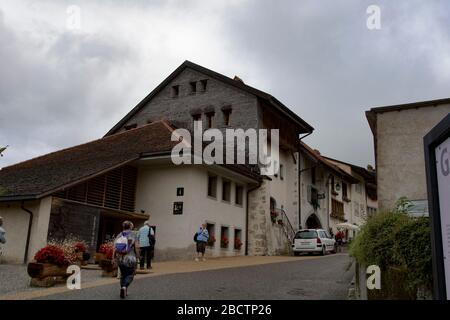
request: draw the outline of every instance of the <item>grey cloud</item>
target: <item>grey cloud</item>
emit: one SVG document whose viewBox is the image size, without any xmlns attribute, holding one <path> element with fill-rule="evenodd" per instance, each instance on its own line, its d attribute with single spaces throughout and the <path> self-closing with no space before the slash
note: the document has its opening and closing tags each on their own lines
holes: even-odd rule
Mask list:
<svg viewBox="0 0 450 320">
<path fill-rule="evenodd" d="M 229 14 L 229 37 L 234 39 L 239 52 L 235 53 L 261 67 L 270 80 L 270 85 L 265 89 L 274 94 L 315 127 L 316 131 L 306 140 L 325 154 L 362 165 L 374 162 L 372 136 L 363 112 L 373 106 L 401 103 L 444 97 L 448 96 L 448 84 L 441 81 L 445 70 L 439 75 L 434 72 L 432 65 L 436 63 L 432 53 L 422 48 L 431 40 L 423 35 L 408 32 L 412 24 L 419 23 L 436 26 L 443 36 L 441 41 L 449 43 L 448 22 L 449 4 L 441 1 L 423 3 L 418 1 L 353 1 L 339 2 L 323 1 L 283 1 L 283 5 L 270 1 L 255 1 L 249 6 Z M 381 7 L 382 29 L 378 31 L 369 31 L 366 27 L 366 8 L 372 4 L 377 4 Z"/>
<path fill-rule="evenodd" d="M 6 159 L 9 164 L 64 147 L 97 138 L 103 134 L 112 122 L 110 113 L 111 109 L 120 105 L 120 95 L 125 96 L 126 86 L 123 92 L 111 89 L 109 73 L 122 67 L 134 56 L 126 48 L 104 39 L 89 35 L 64 33 L 58 35 L 51 47 L 45 50 L 36 45 L 22 41 L 12 28 L 0 20 L 0 68 L 2 72 L 0 78 L 0 145 L 10 144 Z M 1 167 L 6 163 L 0 163 Z"/>
<path fill-rule="evenodd" d="M 363 112 L 371 107 L 445 97 L 449 97 L 450 65 L 450 35 L 448 28 L 450 5 L 447 1 L 434 1 L 404 0 L 400 1 L 334 0 L 281 1 L 253 0 L 224 7 L 214 20 L 220 27 L 221 33 L 202 41 L 203 47 L 190 48 L 193 55 L 208 50 L 207 44 L 224 43 L 228 51 L 223 56 L 210 58 L 208 62 L 192 60 L 223 73 L 224 67 L 237 66 L 229 76 L 244 74 L 252 80 L 247 83 L 273 94 L 315 127 L 315 133 L 305 140 L 324 154 L 361 165 L 374 162 L 372 136 Z M 143 17 L 162 8 L 167 12 L 186 12 L 189 16 L 188 22 L 197 20 L 195 16 L 202 14 L 198 7 L 210 5 L 203 2 L 167 1 L 144 2 L 107 1 L 101 3 L 106 13 L 111 6 L 125 12 L 117 18 L 129 22 L 130 28 L 117 37 L 103 33 L 80 34 L 60 31 L 50 47 L 43 49 L 19 32 L 15 26 L 7 24 L 0 18 L 0 143 L 13 146 L 0 161 L 0 167 L 44 153 L 99 137 L 167 75 L 163 69 L 150 67 L 172 65 L 176 55 L 180 62 L 193 57 L 179 57 L 173 52 L 159 53 L 159 43 L 146 43 L 147 57 L 139 51 L 143 46 L 131 46 L 126 41 L 126 33 L 136 27 L 124 10 L 127 6 L 139 9 Z M 381 7 L 382 30 L 370 32 L 366 27 L 366 7 L 374 3 Z M 163 36 L 165 30 L 148 28 L 151 33 Z M 83 9 L 93 1 L 80 1 Z M 140 79 L 131 81 L 133 74 Z M 139 74 L 141 68 L 146 74 Z"/>
</svg>

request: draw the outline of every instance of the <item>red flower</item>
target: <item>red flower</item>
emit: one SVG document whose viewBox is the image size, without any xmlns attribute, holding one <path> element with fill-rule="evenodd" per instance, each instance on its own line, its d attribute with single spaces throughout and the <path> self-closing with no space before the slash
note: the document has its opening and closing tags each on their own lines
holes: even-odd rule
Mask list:
<svg viewBox="0 0 450 320">
<path fill-rule="evenodd" d="M 87 251 L 87 245 L 83 242 L 78 242 L 77 244 L 76 242 L 74 246 L 75 252 L 79 252 L 84 253 Z"/>
<path fill-rule="evenodd" d="M 108 258 L 109 260 L 113 258 L 113 254 L 114 248 L 113 243 L 109 242 L 111 243 L 105 243 L 101 245 L 98 252 L 101 253 L 105 254 L 107 260 Z"/>
<path fill-rule="evenodd" d="M 234 242 L 235 249 L 239 250 L 241 247 L 243 243 L 242 242 L 240 239 L 241 238 L 235 238 L 235 244 Z"/>
<path fill-rule="evenodd" d="M 229 242 L 228 237 L 224 236 L 221 238 L 221 246 L 223 247 L 227 247 Z"/>
<path fill-rule="evenodd" d="M 216 241 L 216 239 L 214 235 L 210 235 L 209 239 L 208 240 L 208 244 L 209 246 L 213 246 Z"/>
<path fill-rule="evenodd" d="M 53 245 L 49 245 L 39 250 L 35 255 L 34 259 L 39 263 L 50 263 L 55 264 L 61 266 L 69 264 L 69 262 L 66 258 L 64 254 L 64 250 L 61 248 L 57 246 Z"/>
</svg>

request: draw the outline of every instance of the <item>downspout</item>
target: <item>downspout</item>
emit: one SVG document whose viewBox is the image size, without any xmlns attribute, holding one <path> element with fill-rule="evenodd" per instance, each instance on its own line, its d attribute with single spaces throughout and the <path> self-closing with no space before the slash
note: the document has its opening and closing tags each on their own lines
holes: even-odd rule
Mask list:
<svg viewBox="0 0 450 320">
<path fill-rule="evenodd" d="M 299 148 L 299 156 L 298 175 L 298 184 L 299 184 L 298 188 L 299 190 L 298 197 L 299 209 L 298 207 L 299 217 L 299 227 L 301 230 L 302 226 L 302 209 L 301 211 L 302 206 L 301 197 L 302 193 L 302 189 L 301 176 L 302 170 L 301 166 L 302 162 L 301 148 Z M 300 144 L 301 140 L 312 134 L 312 131 L 299 138 L 299 142 Z"/>
<path fill-rule="evenodd" d="M 249 193 L 257 189 L 261 186 L 262 183 L 258 183 L 257 186 L 247 190 L 246 197 L 246 228 L 245 232 L 246 232 L 245 250 L 245 254 L 247 257 L 248 253 L 248 242 L 249 224 Z"/>
<path fill-rule="evenodd" d="M 332 174 L 329 174 L 327 178 L 327 182 L 326 183 L 328 197 L 327 200 L 327 216 L 328 230 L 330 227 L 330 202 L 332 201 L 331 199 L 331 195 L 330 180 L 332 176 Z"/>
<path fill-rule="evenodd" d="M 27 234 L 26 244 L 25 249 L 24 260 L 24 264 L 26 264 L 28 260 L 29 243 L 30 243 L 31 232 L 33 219 L 33 212 L 28 209 L 24 207 L 24 203 L 22 200 L 21 209 L 23 210 L 29 214 L 29 222 Z"/>
</svg>

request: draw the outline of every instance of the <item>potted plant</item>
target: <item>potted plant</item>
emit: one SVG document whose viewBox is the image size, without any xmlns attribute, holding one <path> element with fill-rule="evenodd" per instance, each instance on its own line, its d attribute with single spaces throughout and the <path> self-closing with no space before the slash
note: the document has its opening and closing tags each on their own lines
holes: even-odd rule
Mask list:
<svg viewBox="0 0 450 320">
<path fill-rule="evenodd" d="M 228 248 L 229 241 L 228 237 L 224 236 L 221 239 L 221 248 Z"/>
<path fill-rule="evenodd" d="M 243 243 L 242 242 L 240 239 L 241 238 L 235 238 L 234 247 L 234 249 L 239 250 L 241 249 Z"/>
<path fill-rule="evenodd" d="M 86 265 L 88 260 L 90 259 L 90 255 L 87 251 L 88 248 L 85 242 L 83 241 L 77 241 L 79 242 L 75 242 L 73 245 L 74 250 L 81 265 Z"/>
<path fill-rule="evenodd" d="M 27 267 L 27 271 L 31 279 L 31 285 L 36 286 L 51 286 L 61 280 L 65 280 L 68 276 L 66 272 L 68 266 L 77 262 L 77 257 L 73 249 L 69 249 L 60 244 L 49 243 L 35 254 L 33 262 L 28 263 Z"/>
<path fill-rule="evenodd" d="M 102 276 L 114 277 L 117 276 L 117 267 L 114 263 L 113 260 L 114 244 L 111 240 L 111 242 L 107 242 L 101 245 L 99 249 L 99 253 L 103 255 L 102 257 L 103 257 L 99 262 L 99 264 L 103 271 Z"/>
<path fill-rule="evenodd" d="M 113 248 L 113 244 L 109 242 L 106 242 L 101 245 L 100 246 L 98 251 L 95 255 L 95 262 L 99 264 L 101 260 L 110 259 L 112 259 Z"/>
<path fill-rule="evenodd" d="M 216 241 L 216 239 L 214 235 L 211 235 L 208 240 L 207 245 L 212 247 L 212 245 L 213 247 Z"/>
</svg>

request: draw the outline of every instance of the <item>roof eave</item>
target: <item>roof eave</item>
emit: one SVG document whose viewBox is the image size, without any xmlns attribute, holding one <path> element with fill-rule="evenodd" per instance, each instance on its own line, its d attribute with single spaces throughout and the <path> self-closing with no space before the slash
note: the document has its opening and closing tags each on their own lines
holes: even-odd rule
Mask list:
<svg viewBox="0 0 450 320">
<path fill-rule="evenodd" d="M 19 195 L 17 196 L 4 196 L 0 197 L 0 202 L 10 202 L 19 201 L 32 200 L 36 200 L 42 198 L 42 196 L 38 195 Z"/>
</svg>

